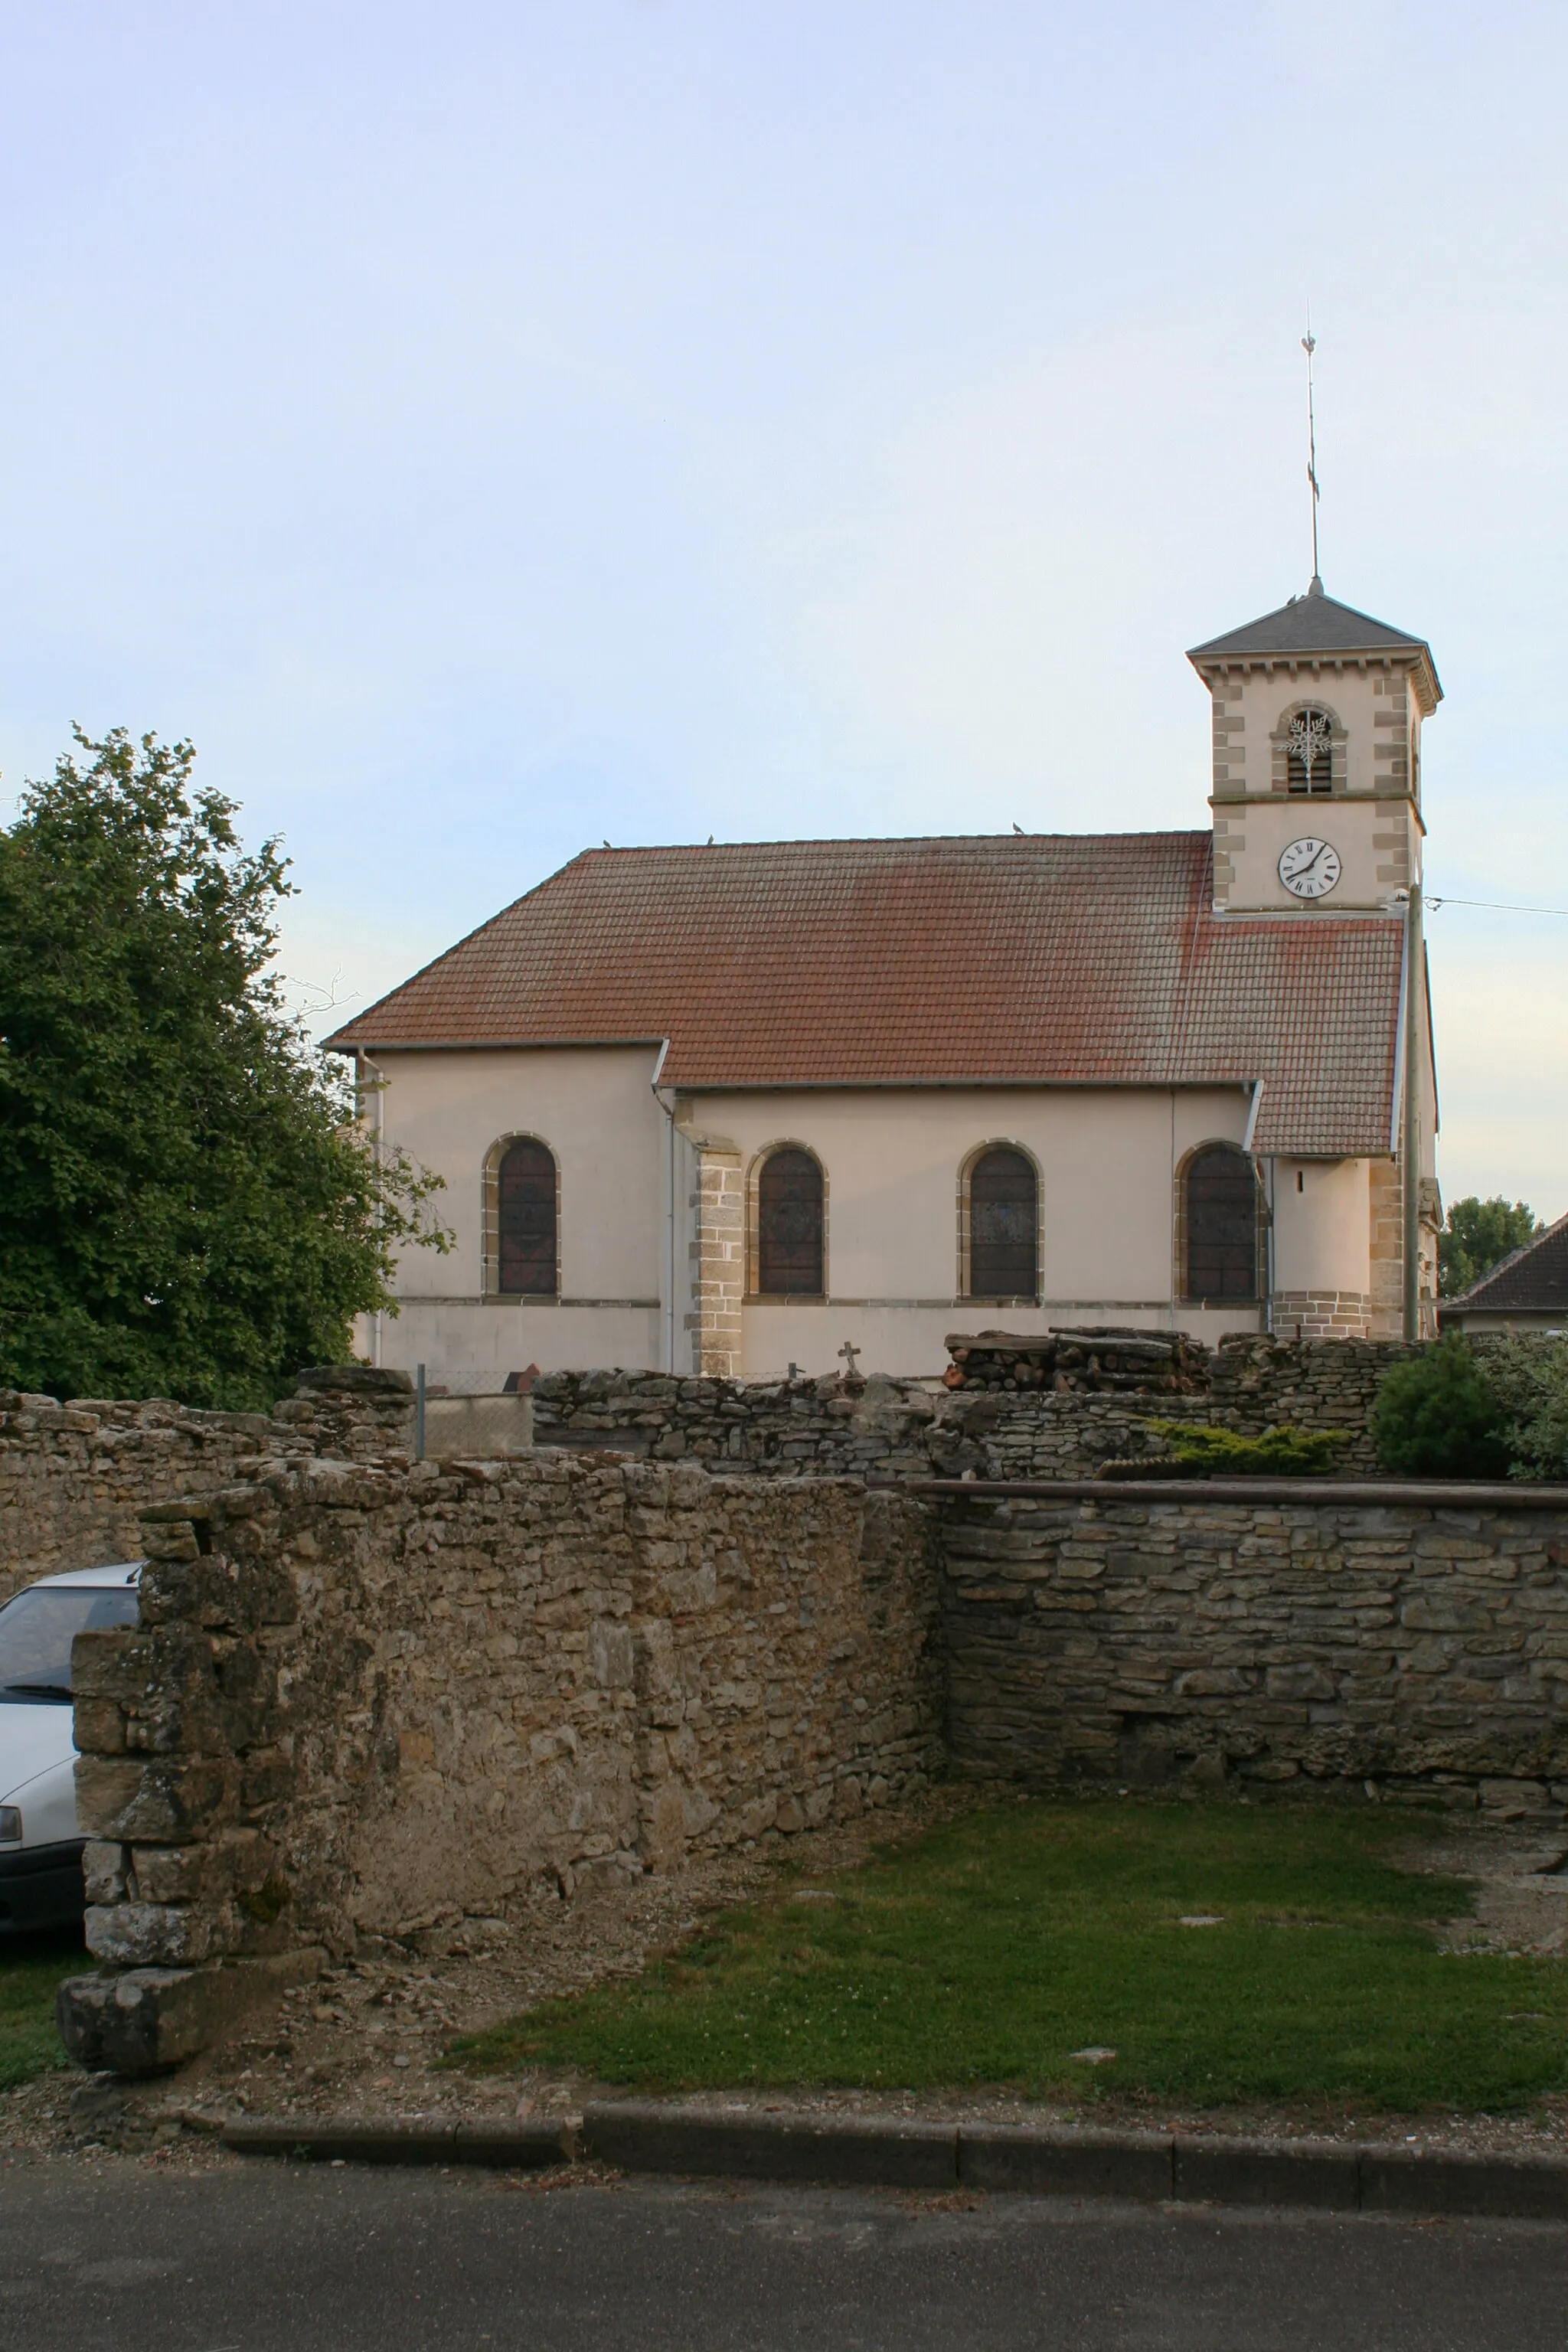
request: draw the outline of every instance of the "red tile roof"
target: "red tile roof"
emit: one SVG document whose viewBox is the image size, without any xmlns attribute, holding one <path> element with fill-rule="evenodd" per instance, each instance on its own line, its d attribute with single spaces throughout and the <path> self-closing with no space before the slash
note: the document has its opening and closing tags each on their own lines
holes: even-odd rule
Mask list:
<svg viewBox="0 0 1568 2352">
<path fill-rule="evenodd" d="M 1363 1154 L 1388 1151 L 1404 928 L 1396 918 L 1301 912 L 1273 919 L 1215 918 L 1211 911 L 1211 836 L 1197 832 L 788 843 L 587 851 L 340 1030 L 328 1043 L 341 1051 L 670 1040 L 663 1080 L 683 1089 L 809 1086 L 1026 1083 L 1142 1085 L 1266 1082 L 1254 1144 L 1260 1152 Z"/>
</svg>

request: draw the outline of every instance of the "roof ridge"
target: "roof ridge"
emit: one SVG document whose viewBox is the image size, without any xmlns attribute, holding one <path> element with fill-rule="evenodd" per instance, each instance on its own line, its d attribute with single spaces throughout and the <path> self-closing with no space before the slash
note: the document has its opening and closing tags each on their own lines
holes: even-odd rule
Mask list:
<svg viewBox="0 0 1568 2352">
<path fill-rule="evenodd" d="M 1476 1302 L 1488 1287 L 1497 1283 L 1509 1271 L 1562 1234 L 1568 1226 L 1568 1213 L 1564 1213 L 1525 1243 L 1520 1244 L 1475 1280 L 1466 1290 L 1441 1303 L 1446 1308 Z"/>
</svg>

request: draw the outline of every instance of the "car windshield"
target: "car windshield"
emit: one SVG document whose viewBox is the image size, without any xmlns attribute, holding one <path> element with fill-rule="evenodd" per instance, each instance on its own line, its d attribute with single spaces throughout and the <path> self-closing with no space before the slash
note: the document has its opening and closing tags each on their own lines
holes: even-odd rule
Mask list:
<svg viewBox="0 0 1568 2352">
<path fill-rule="evenodd" d="M 69 1702 L 71 1696 L 71 1643 L 78 1631 L 136 1623 L 139 1605 L 135 1588 L 35 1587 L 18 1595 L 0 1610 L 0 1703 Z"/>
</svg>

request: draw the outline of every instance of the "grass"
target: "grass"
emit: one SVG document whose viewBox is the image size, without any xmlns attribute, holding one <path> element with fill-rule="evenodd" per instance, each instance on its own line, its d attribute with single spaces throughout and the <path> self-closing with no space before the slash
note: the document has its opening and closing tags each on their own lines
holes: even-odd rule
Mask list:
<svg viewBox="0 0 1568 2352">
<path fill-rule="evenodd" d="M 69 2063 L 54 2025 L 55 1990 L 61 1979 L 88 1967 L 79 1934 L 40 1935 L 0 1946 L 0 2092 L 14 2088 L 42 2074 Z"/>
<path fill-rule="evenodd" d="M 640 2088 L 837 2085 L 919 2090 L 986 2084 L 1084 2103 L 1129 2095 L 1198 2106 L 1262 2102 L 1352 2103 L 1363 2109 L 1506 2111 L 1568 2087 L 1568 1970 L 1555 1960 L 1439 1950 L 1430 1923 L 1468 1915 L 1474 1892 L 1467 1881 L 1405 1874 L 1389 1858 L 1420 1833 L 1411 1819 L 1325 1809 L 1026 1802 L 971 1814 L 883 1853 L 855 1873 L 792 1884 L 720 1918 L 697 1940 L 626 1980 L 552 2001 L 451 2047 L 448 2062 L 477 2072 L 559 2065 Z M 1098 2065 L 1072 2054 L 1097 2044 L 1117 2053 Z M 1183 1916 L 1221 1915 L 1218 1926 L 1184 1927 Z"/>
</svg>

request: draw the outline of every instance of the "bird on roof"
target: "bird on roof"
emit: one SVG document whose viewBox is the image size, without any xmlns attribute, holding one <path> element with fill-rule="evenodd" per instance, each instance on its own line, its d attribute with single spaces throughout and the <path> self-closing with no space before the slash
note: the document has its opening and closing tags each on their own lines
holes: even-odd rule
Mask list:
<svg viewBox="0 0 1568 2352">
<path fill-rule="evenodd" d="M 1025 830 L 1015 820 L 1012 827 L 1013 833 L 1016 835 L 1022 835 Z"/>
</svg>

